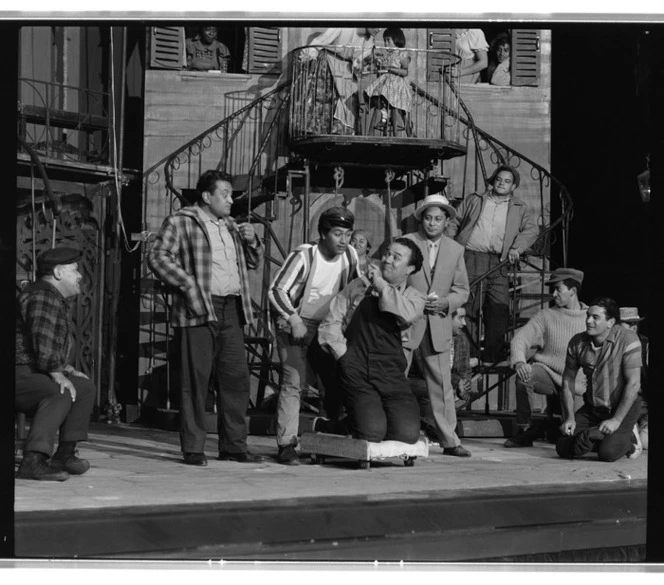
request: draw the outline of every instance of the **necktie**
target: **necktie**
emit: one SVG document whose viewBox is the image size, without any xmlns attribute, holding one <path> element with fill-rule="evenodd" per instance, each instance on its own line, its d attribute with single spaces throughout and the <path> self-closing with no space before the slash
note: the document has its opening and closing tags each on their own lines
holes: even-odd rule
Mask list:
<svg viewBox="0 0 664 585">
<path fill-rule="evenodd" d="M 435 243 L 433 242 L 429 242 L 429 262 L 431 270 L 431 274 L 433 275 L 436 261 L 437 253 L 437 247 Z"/>
</svg>

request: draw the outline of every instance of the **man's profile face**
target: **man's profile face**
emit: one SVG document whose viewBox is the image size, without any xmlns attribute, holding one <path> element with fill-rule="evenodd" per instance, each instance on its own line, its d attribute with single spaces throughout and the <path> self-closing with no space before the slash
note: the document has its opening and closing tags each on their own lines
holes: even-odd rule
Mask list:
<svg viewBox="0 0 664 585">
<path fill-rule="evenodd" d="M 606 313 L 604 308 L 599 306 L 593 305 L 588 308 L 586 319 L 586 329 L 588 334 L 592 337 L 600 337 L 607 333 L 615 323 L 615 319 L 607 319 Z"/>
<path fill-rule="evenodd" d="M 511 172 L 502 169 L 496 176 L 493 183 L 493 192 L 497 195 L 504 196 L 509 195 L 515 190 L 514 178 Z"/>
<path fill-rule="evenodd" d="M 329 257 L 334 257 L 343 254 L 348 247 L 352 233 L 352 229 L 335 226 L 331 228 L 328 232 L 321 236 L 320 245 L 324 254 Z"/>
<path fill-rule="evenodd" d="M 557 282 L 552 288 L 552 292 L 555 305 L 560 308 L 571 308 L 574 296 L 574 289 L 570 289 L 562 282 Z"/>
<path fill-rule="evenodd" d="M 423 231 L 428 239 L 437 239 L 443 234 L 447 221 L 447 214 L 442 208 L 435 206 L 431 206 L 422 213 L 421 220 Z"/>
<path fill-rule="evenodd" d="M 457 335 L 461 332 L 462 328 L 466 326 L 466 311 L 464 307 L 457 309 L 452 318 L 453 335 Z"/>
<path fill-rule="evenodd" d="M 78 269 L 78 263 L 77 262 L 69 264 L 56 266 L 53 273 L 57 276 L 60 290 L 65 298 L 69 298 L 80 294 L 81 290 L 80 285 L 82 280 L 82 276 Z"/>
<path fill-rule="evenodd" d="M 225 218 L 230 216 L 232 201 L 232 195 L 233 191 L 230 183 L 222 180 L 218 180 L 213 191 L 204 196 L 204 202 L 208 204 L 210 210 L 213 215 L 218 218 Z"/>
<path fill-rule="evenodd" d="M 411 257 L 411 251 L 407 246 L 397 243 L 392 243 L 382 257 L 380 266 L 383 279 L 393 285 L 398 285 L 404 282 L 408 276 L 415 268 L 409 264 Z"/>
</svg>

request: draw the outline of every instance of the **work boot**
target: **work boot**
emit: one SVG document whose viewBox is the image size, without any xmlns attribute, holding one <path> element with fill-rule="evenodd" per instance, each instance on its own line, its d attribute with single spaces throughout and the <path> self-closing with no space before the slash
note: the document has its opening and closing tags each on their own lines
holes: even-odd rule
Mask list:
<svg viewBox="0 0 664 585">
<path fill-rule="evenodd" d="M 21 479 L 27 479 L 45 481 L 64 481 L 69 479 L 69 472 L 49 464 L 47 455 L 39 452 L 29 451 L 24 454 L 23 459 L 16 474 L 16 478 Z"/>
<path fill-rule="evenodd" d="M 531 425 L 528 429 L 522 430 L 516 435 L 511 438 L 506 440 L 503 447 L 512 448 L 519 448 L 532 447 L 535 439 L 539 437 L 540 431 L 540 427 Z"/>
<path fill-rule="evenodd" d="M 291 444 L 292 445 L 280 446 L 278 450 L 277 462 L 282 464 L 289 465 L 299 465 L 299 457 L 295 449 L 295 446 Z"/>
<path fill-rule="evenodd" d="M 65 441 L 59 443 L 58 447 L 50 462 L 52 467 L 63 469 L 70 474 L 77 475 L 81 475 L 89 470 L 90 466 L 88 461 L 77 456 L 78 453 L 75 448 L 77 442 L 71 441 Z"/>
</svg>

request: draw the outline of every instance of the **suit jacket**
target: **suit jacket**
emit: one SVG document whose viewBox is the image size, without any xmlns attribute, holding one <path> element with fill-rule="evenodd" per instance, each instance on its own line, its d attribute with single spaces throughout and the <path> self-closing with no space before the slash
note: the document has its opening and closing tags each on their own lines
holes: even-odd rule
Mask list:
<svg viewBox="0 0 664 585">
<path fill-rule="evenodd" d="M 406 345 L 410 349 L 416 349 L 420 345 L 428 325 L 430 329 L 433 347 L 436 352 L 449 351 L 452 338 L 452 331 L 451 314 L 467 302 L 469 295 L 469 285 L 464 258 L 464 248 L 444 234 L 441 238 L 435 267 L 432 276 L 428 261 L 429 254 L 427 237 L 420 231 L 403 236 L 414 241 L 422 252 L 424 259 L 422 269 L 408 278 L 408 284 L 426 295 L 434 292 L 441 298 L 447 298 L 449 302 L 449 309 L 445 315 L 425 313 L 424 318 L 414 323 L 412 337 Z"/>
</svg>

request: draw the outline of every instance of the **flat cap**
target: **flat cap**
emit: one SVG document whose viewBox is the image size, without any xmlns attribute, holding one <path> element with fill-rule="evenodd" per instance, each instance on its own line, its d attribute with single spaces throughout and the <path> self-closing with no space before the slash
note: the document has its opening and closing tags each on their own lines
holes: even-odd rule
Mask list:
<svg viewBox="0 0 664 585">
<path fill-rule="evenodd" d="M 584 276 L 583 272 L 579 270 L 571 268 L 558 268 L 552 272 L 549 280 L 545 283 L 547 286 L 552 285 L 567 279 L 573 279 L 582 284 Z"/>
<path fill-rule="evenodd" d="M 341 206 L 334 206 L 324 211 L 321 215 L 318 224 L 319 231 L 323 228 L 338 227 L 342 227 L 351 229 L 354 227 L 355 217 L 351 211 Z"/>
<path fill-rule="evenodd" d="M 37 272 L 41 273 L 50 271 L 56 266 L 70 264 L 77 262 L 81 258 L 82 254 L 79 249 L 71 247 L 55 247 L 57 248 L 47 249 L 42 251 L 38 254 L 36 262 L 37 268 Z"/>
</svg>

